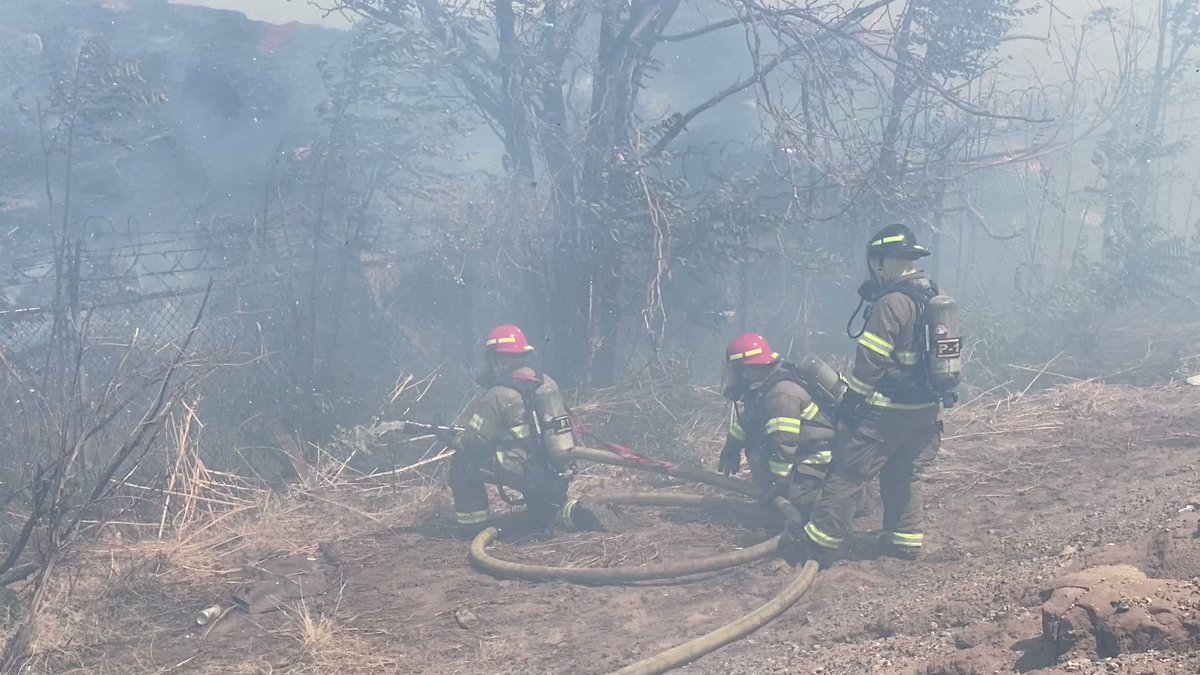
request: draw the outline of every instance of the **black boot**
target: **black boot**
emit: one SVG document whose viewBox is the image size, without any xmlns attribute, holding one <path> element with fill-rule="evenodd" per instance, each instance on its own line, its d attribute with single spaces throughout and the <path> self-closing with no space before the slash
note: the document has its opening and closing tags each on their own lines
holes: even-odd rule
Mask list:
<svg viewBox="0 0 1200 675">
<path fill-rule="evenodd" d="M 569 499 L 558 511 L 556 521 L 559 526 L 568 531 L 582 532 L 603 530 L 602 524 L 598 516 L 579 499 Z"/>
<path fill-rule="evenodd" d="M 880 537 L 878 545 L 881 557 L 888 557 L 908 561 L 915 561 L 920 557 L 921 547 L 903 546 L 893 543 L 886 534 Z"/>
<path fill-rule="evenodd" d="M 455 529 L 455 538 L 465 541 L 472 541 L 477 535 L 490 526 L 488 522 L 484 521 L 479 523 L 457 523 Z"/>
</svg>

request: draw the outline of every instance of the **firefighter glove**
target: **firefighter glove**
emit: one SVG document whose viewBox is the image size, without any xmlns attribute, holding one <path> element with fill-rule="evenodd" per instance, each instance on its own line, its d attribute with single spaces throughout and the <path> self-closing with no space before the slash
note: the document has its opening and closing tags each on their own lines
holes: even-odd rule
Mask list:
<svg viewBox="0 0 1200 675">
<path fill-rule="evenodd" d="M 735 447 L 727 447 L 722 450 L 719 460 L 718 471 L 727 476 L 739 473 L 741 465 L 741 448 Z"/>
<path fill-rule="evenodd" d="M 847 390 L 839 403 L 836 414 L 837 422 L 841 425 L 852 428 L 857 427 L 866 415 L 868 408 L 865 396 L 852 390 Z"/>
</svg>

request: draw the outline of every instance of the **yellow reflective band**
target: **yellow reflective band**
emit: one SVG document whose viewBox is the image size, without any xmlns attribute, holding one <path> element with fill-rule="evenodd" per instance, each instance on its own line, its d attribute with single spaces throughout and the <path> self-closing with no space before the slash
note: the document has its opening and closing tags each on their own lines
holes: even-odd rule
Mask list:
<svg viewBox="0 0 1200 675">
<path fill-rule="evenodd" d="M 903 365 L 916 365 L 918 361 L 918 356 L 916 352 L 897 351 L 892 353 L 897 362 Z"/>
<path fill-rule="evenodd" d="M 849 389 L 864 396 L 870 396 L 875 393 L 874 388 L 861 381 L 851 374 L 845 380 Z"/>
<path fill-rule="evenodd" d="M 801 414 L 802 420 L 811 421 L 819 414 L 820 410 L 815 402 L 810 402 L 804 409 Z"/>
<path fill-rule="evenodd" d="M 858 339 L 858 344 L 868 349 L 885 357 L 891 358 L 893 349 L 893 345 L 889 342 L 870 332 L 864 332 L 862 336 Z"/>
<path fill-rule="evenodd" d="M 893 532 L 888 534 L 890 543 L 897 546 L 912 548 L 919 548 L 923 546 L 923 534 L 917 533 L 903 533 Z"/>
<path fill-rule="evenodd" d="M 578 499 L 571 499 L 560 509 L 557 520 L 559 524 L 564 528 L 570 530 L 575 530 L 575 525 L 573 519 L 573 510 L 578 503 Z"/>
<path fill-rule="evenodd" d="M 521 424 L 510 428 L 509 430 L 513 437 L 519 440 L 524 440 L 530 436 L 530 430 L 529 426 L 525 424 Z"/>
<path fill-rule="evenodd" d="M 740 441 L 744 441 L 746 436 L 745 432 L 738 422 L 733 422 L 729 430 L 729 435 Z"/>
<path fill-rule="evenodd" d="M 495 451 L 495 455 L 497 462 L 501 465 L 505 465 L 506 453 L 503 451 Z"/>
<path fill-rule="evenodd" d="M 889 397 L 878 392 L 875 392 L 868 397 L 867 402 L 871 405 L 875 407 L 906 411 L 924 410 L 939 406 L 938 402 L 907 404 L 893 402 Z"/>
<path fill-rule="evenodd" d="M 876 246 L 880 246 L 884 244 L 901 242 L 905 241 L 905 235 L 892 235 L 894 236 L 885 237 L 874 241 L 869 244 L 873 247 Z"/>
<path fill-rule="evenodd" d="M 513 344 L 517 342 L 516 337 L 502 337 L 498 338 L 490 339 L 485 342 L 485 346 L 491 346 L 499 344 Z"/>
<path fill-rule="evenodd" d="M 839 548 L 843 540 L 829 535 L 820 530 L 815 524 L 810 521 L 805 526 L 805 532 L 813 542 L 824 548 L 837 550 Z"/>
<path fill-rule="evenodd" d="M 484 424 L 484 420 L 479 414 L 474 414 L 470 419 L 468 423 L 469 428 L 477 432 L 481 430 Z"/>
<path fill-rule="evenodd" d="M 812 454 L 802 460 L 801 464 L 812 465 L 824 465 L 831 462 L 831 451 L 826 450 Z"/>
<path fill-rule="evenodd" d="M 476 524 L 486 522 L 490 516 L 489 510 L 485 509 L 480 511 L 468 512 L 456 512 L 456 519 L 459 524 Z"/>
<path fill-rule="evenodd" d="M 768 463 L 769 468 L 772 473 L 780 477 L 787 478 L 792 473 L 792 463 L 783 461 L 771 460 Z"/>
<path fill-rule="evenodd" d="M 735 353 L 728 356 L 728 361 L 734 361 L 763 354 L 763 348 L 756 348 L 740 353 Z"/>
<path fill-rule="evenodd" d="M 771 419 L 766 422 L 765 431 L 767 434 L 776 433 L 787 433 L 800 434 L 802 421 L 798 418 L 782 417 L 777 417 Z"/>
</svg>

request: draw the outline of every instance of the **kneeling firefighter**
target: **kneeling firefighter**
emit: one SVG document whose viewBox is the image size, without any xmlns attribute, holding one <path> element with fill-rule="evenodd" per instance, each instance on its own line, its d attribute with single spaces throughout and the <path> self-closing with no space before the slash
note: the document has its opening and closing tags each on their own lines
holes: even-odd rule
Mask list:
<svg viewBox="0 0 1200 675">
<path fill-rule="evenodd" d="M 594 529 L 599 525 L 595 515 L 575 499 L 568 499 L 567 490 L 571 475 L 571 463 L 567 454 L 574 446 L 573 430 L 568 412 L 556 383 L 547 375 L 538 373 L 527 363 L 534 349 L 518 326 L 506 324 L 489 331 L 484 340 L 485 368 L 478 381 L 488 391 L 471 407 L 465 430 L 459 437 L 451 464 L 449 481 L 453 496 L 457 521 L 463 536 L 472 536 L 487 526 L 491 516 L 485 483 L 497 485 L 506 499 L 505 487 L 521 492 L 534 528 L 545 530 L 556 525 L 573 530 Z"/>
<path fill-rule="evenodd" d="M 816 401 L 800 370 L 792 363 L 782 360 L 761 335 L 745 334 L 730 342 L 726 351 L 726 384 L 724 395 L 734 402 L 734 416 L 719 461 L 719 470 L 728 476 L 739 471 L 744 450 L 753 481 L 764 489 L 763 500 L 782 495 L 806 515 L 810 512 L 819 494 L 831 456 L 828 445 L 835 434 L 833 422 Z"/>
<path fill-rule="evenodd" d="M 833 459 L 816 507 L 802 531 L 787 524 L 779 551 L 791 561 L 814 559 L 827 565 L 849 534 L 857 493 L 879 475 L 884 514 L 882 544 L 884 554 L 907 559 L 916 559 L 924 543 L 922 501 L 918 485 L 925 467 L 936 457 L 941 438 L 940 405 L 953 406 L 961 373 L 959 322 L 953 299 L 940 294 L 936 285 L 914 262 L 931 253 L 918 244 L 912 231 L 904 225 L 891 225 L 878 232 L 868 243 L 867 255 L 870 277 L 859 290 L 862 301 L 850 321 L 867 305 L 863 329 L 855 333 L 847 326 L 847 334 L 858 341 L 852 373 L 846 378 L 848 388 L 837 410 L 838 434 L 833 446 Z"/>
</svg>

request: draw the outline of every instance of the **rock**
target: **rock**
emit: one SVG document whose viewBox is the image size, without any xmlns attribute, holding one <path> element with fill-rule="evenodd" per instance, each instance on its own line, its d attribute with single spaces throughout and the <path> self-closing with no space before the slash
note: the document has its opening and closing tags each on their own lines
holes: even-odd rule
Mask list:
<svg viewBox="0 0 1200 675">
<path fill-rule="evenodd" d="M 454 617 L 457 624 L 464 629 L 470 630 L 476 627 L 479 622 L 475 614 L 469 608 L 461 607 L 455 610 Z"/>
<path fill-rule="evenodd" d="M 1196 647 L 1200 626 L 1194 619 L 1198 603 L 1196 586 L 1192 583 L 1149 579 L 1137 568 L 1127 565 L 1116 565 L 1086 569 L 1058 580 L 1043 592 L 1042 618 L 1043 636 L 1061 662 L 1080 664 L 1089 660 L 1151 650 L 1186 649 Z"/>
<path fill-rule="evenodd" d="M 1200 375 L 1193 375 L 1186 379 L 1187 384 L 1194 386 L 1200 386 Z"/>
</svg>

